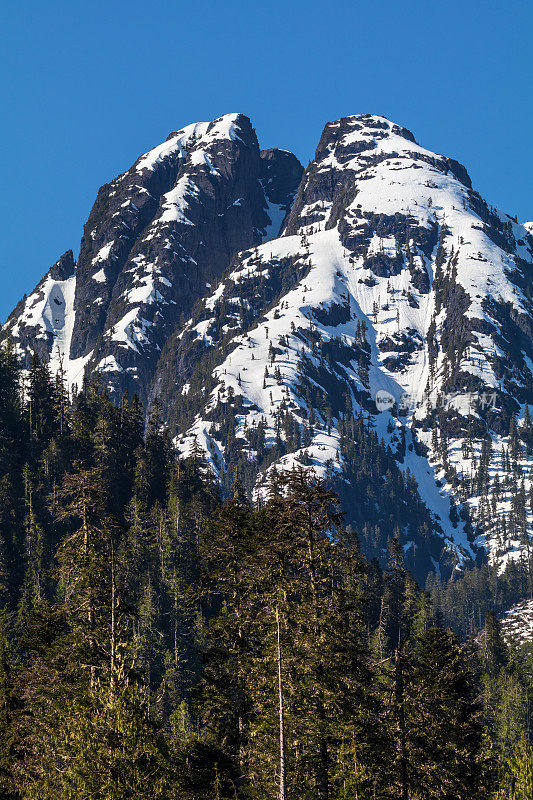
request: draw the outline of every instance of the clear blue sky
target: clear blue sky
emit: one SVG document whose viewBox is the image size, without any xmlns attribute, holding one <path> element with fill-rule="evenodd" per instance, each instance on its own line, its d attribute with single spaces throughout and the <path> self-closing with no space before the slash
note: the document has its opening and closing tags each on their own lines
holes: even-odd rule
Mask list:
<svg viewBox="0 0 533 800">
<path fill-rule="evenodd" d="M 169 132 L 193 121 L 207 120 L 234 110 L 250 115 L 263 147 L 276 146 L 293 150 L 305 164 L 312 156 L 325 122 L 345 115 L 370 112 L 384 115 L 410 128 L 422 145 L 465 162 L 476 187 L 494 204 L 524 220 L 533 219 L 533 70 L 532 50 L 533 6 L 526 0 L 449 0 L 445 2 L 399 0 L 284 0 L 187 0 L 5 0 L 0 10 L 1 88 L 3 119 L 0 129 L 1 191 L 0 320 L 4 318 L 23 293 L 31 290 L 50 265 L 69 247 L 77 254 L 82 229 L 99 186 L 130 166 L 138 155 L 162 141 Z"/>
</svg>

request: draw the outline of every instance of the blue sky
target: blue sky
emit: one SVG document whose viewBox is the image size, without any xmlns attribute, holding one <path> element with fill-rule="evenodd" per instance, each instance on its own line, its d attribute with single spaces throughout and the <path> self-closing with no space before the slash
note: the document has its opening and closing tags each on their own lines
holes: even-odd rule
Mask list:
<svg viewBox="0 0 533 800">
<path fill-rule="evenodd" d="M 4 118 L 0 130 L 2 246 L 0 250 L 0 320 L 4 319 L 23 293 L 31 290 L 50 265 L 69 247 L 77 256 L 82 229 L 99 186 L 130 166 L 137 156 L 166 138 L 168 133 L 190 122 L 211 119 L 229 111 L 240 111 L 252 117 L 262 147 L 277 146 L 295 151 L 305 165 L 311 159 L 325 122 L 347 114 L 379 113 L 410 128 L 422 145 L 465 162 L 475 185 L 489 201 L 524 220 L 533 219 L 533 61 L 531 57 L 533 6 L 528 0 L 396 1 L 247 0 L 143 0 L 60 0 L 5 0 L 0 10 L 1 93 Z"/>
</svg>

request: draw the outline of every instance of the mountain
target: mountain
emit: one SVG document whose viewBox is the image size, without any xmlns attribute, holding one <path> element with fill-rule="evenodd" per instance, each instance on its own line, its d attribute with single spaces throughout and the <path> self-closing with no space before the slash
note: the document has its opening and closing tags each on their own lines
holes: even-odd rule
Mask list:
<svg viewBox="0 0 533 800">
<path fill-rule="evenodd" d="M 230 114 L 211 123 L 188 126 L 139 159 L 129 171 L 101 189 L 84 231 L 77 266 L 68 252 L 10 317 L 5 328 L 25 357 L 34 349 L 56 368 L 60 353 L 70 385 L 98 372 L 116 399 L 124 390 L 135 391 L 168 422 L 182 454 L 200 446 L 226 490 L 237 473 L 252 494 L 264 496 L 269 474 L 302 463 L 331 478 L 342 498 L 347 522 L 358 530 L 366 554 L 381 559 L 393 532 L 399 536 L 408 566 L 421 581 L 433 569 L 446 577 L 487 556 L 499 567 L 528 557 L 533 519 L 530 473 L 533 436 L 528 406 L 533 400 L 532 294 L 533 230 L 491 206 L 473 188 L 466 169 L 456 161 L 423 149 L 408 130 L 374 114 L 348 117 L 327 124 L 305 174 L 293 154 L 278 150 L 260 151 L 249 119 Z"/>
<path fill-rule="evenodd" d="M 194 303 L 226 269 L 234 253 L 276 235 L 298 185 L 303 170 L 295 157 L 286 151 L 270 150 L 260 152 L 256 136 L 249 119 L 239 114 L 230 114 L 208 123 L 192 124 L 170 135 L 165 142 L 139 158 L 128 171 L 101 187 L 84 229 L 77 265 L 68 251 L 8 319 L 5 328 L 24 354 L 35 349 L 41 359 L 49 360 L 56 369 L 61 359 L 69 385 L 82 383 L 84 374 L 101 373 L 116 398 L 126 390 L 145 396 L 164 341 Z"/>
</svg>

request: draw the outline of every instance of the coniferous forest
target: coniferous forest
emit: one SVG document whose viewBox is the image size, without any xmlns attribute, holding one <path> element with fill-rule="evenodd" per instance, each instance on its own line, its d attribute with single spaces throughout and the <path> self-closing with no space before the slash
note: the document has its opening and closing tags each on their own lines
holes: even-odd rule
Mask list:
<svg viewBox="0 0 533 800">
<path fill-rule="evenodd" d="M 364 558 L 355 532 L 345 526 L 336 493 L 303 466 L 287 474 L 273 472 L 264 499 L 251 501 L 237 478 L 223 496 L 199 450 L 178 460 L 156 407 L 148 423 L 135 396 L 113 404 L 99 384 L 88 384 L 71 400 L 61 379 L 35 358 L 22 384 L 20 365 L 8 344 L 0 352 L 0 797 L 4 800 L 143 800 L 150 797 L 189 800 L 434 800 L 530 800 L 533 795 L 533 647 L 505 641 L 495 611 L 527 577 L 515 570 L 496 577 L 487 567 L 474 568 L 447 585 L 435 578 L 421 589 L 404 566 L 402 548 L 391 529 L 386 567 Z"/>
</svg>

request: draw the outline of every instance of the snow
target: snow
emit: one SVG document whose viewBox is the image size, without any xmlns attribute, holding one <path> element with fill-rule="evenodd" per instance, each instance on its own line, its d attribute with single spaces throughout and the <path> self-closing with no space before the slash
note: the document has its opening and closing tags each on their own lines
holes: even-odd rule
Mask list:
<svg viewBox="0 0 533 800">
<path fill-rule="evenodd" d="M 211 310 L 214 308 L 217 302 L 221 296 L 224 290 L 225 286 L 224 282 L 221 282 L 213 294 L 205 301 L 205 305 L 206 309 Z"/>
<path fill-rule="evenodd" d="M 76 282 L 75 274 L 64 280 L 58 282 L 48 275 L 27 299 L 23 311 L 13 325 L 10 326 L 10 333 L 14 340 L 18 351 L 22 354 L 21 348 L 16 341 L 23 327 L 35 328 L 34 337 L 51 340 L 49 366 L 52 374 L 56 374 L 59 370 L 63 370 L 67 389 L 72 390 L 74 386 L 81 385 L 85 366 L 91 355 L 75 359 L 70 359 L 70 347 L 74 322 L 74 302 Z"/>
<path fill-rule="evenodd" d="M 454 529 L 450 519 L 451 502 L 453 495 L 451 487 L 446 484 L 442 487 L 437 486 L 437 480 L 441 477 L 433 470 L 429 469 L 427 460 L 417 455 L 414 450 L 409 447 L 412 443 L 412 436 L 411 431 L 406 431 L 406 453 L 401 467 L 404 472 L 409 471 L 417 482 L 420 498 L 433 513 L 439 525 L 454 551 L 462 562 L 462 554 L 466 553 L 472 555 L 471 545 L 464 530 L 464 524 L 460 521 Z"/>
<path fill-rule="evenodd" d="M 97 282 L 102 283 L 106 281 L 106 277 L 104 269 L 102 268 L 92 276 L 92 279 L 96 281 Z"/>
<path fill-rule="evenodd" d="M 273 203 L 267 199 L 267 214 L 270 220 L 270 224 L 264 229 L 263 241 L 269 241 L 278 237 L 287 212 L 283 205 Z"/>
<path fill-rule="evenodd" d="M 52 374 L 57 373 L 62 366 L 65 377 L 66 386 L 71 391 L 81 387 L 86 364 L 90 359 L 92 351 L 85 356 L 74 359 L 70 358 L 70 348 L 75 318 L 74 305 L 76 276 L 74 275 L 62 283 L 62 293 L 64 301 L 64 315 L 62 319 L 62 324 L 54 329 L 54 341 L 49 364 Z"/>
<path fill-rule="evenodd" d="M 139 354 L 141 348 L 151 343 L 146 333 L 152 324 L 141 316 L 139 307 L 134 307 L 125 314 L 106 334 L 112 342 L 116 342 L 121 346 L 133 350 Z"/>
<path fill-rule="evenodd" d="M 119 372 L 123 372 L 122 368 L 117 361 L 115 355 L 109 355 L 100 361 L 96 367 L 95 370 L 100 373 L 110 372 L 113 373 Z"/>
<path fill-rule="evenodd" d="M 529 599 L 514 606 L 503 614 L 501 618 L 502 631 L 505 637 L 513 640 L 521 644 L 533 640 L 533 600 Z"/>
<path fill-rule="evenodd" d="M 369 318 L 375 290 L 362 286 L 344 254 L 337 230 L 333 229 L 308 236 L 311 270 L 303 283 L 283 297 L 284 309 L 276 308 L 265 314 L 265 320 L 249 331 L 246 339 L 238 336 L 233 340 L 238 346 L 214 371 L 221 381 L 212 392 L 211 405 L 220 392 L 226 392 L 230 386 L 235 395 L 242 394 L 246 399 L 246 404 L 257 409 L 246 415 L 247 425 L 267 420 L 267 440 L 274 441 L 275 413 L 282 402 L 292 401 L 302 410 L 302 421 L 308 409 L 294 391 L 298 383 L 298 359 L 295 352 L 303 343 L 291 333 L 291 322 L 297 328 L 307 329 L 311 323 L 323 340 L 342 337 L 347 344 L 355 345 L 355 329 L 357 322 L 365 320 L 371 332 L 373 327 Z M 403 468 L 411 471 L 417 480 L 421 497 L 431 509 L 450 545 L 459 553 L 471 551 L 462 524 L 454 529 L 450 521 L 450 490 L 439 491 L 435 483 L 435 476 L 426 475 L 427 462 L 408 452 Z M 399 399 L 404 392 L 420 385 L 425 369 L 425 360 L 400 377 L 391 375 L 379 363 L 379 353 L 374 343 L 373 353 L 375 358 L 371 380 L 373 390 L 386 387 Z M 305 448 L 308 459 L 319 475 L 326 475 L 328 461 L 338 472 L 342 466 L 337 430 L 328 436 L 322 431 L 317 431 L 310 447 Z M 334 328 L 313 321 L 313 309 L 343 302 L 347 288 L 350 294 L 351 320 Z M 259 257 L 266 256 L 270 264 L 294 252 L 300 245 L 300 237 L 283 237 L 258 248 Z M 271 341 L 276 345 L 281 335 L 288 338 L 290 348 L 284 348 L 287 355 L 276 358 L 275 366 L 281 370 L 282 382 L 281 387 L 270 377 L 263 388 L 264 367 L 268 362 L 268 348 Z M 418 325 L 425 329 L 429 323 L 429 309 L 413 310 L 404 302 L 402 327 Z M 301 459 L 303 449 L 276 461 L 276 468 L 289 469 Z M 210 320 L 204 320 L 193 329 L 210 344 L 209 330 Z M 245 261 L 242 268 L 228 276 L 237 283 L 250 269 Z M 365 388 L 354 368 L 349 374 L 354 390 Z M 209 441 L 208 424 L 203 430 L 203 438 Z M 197 422 L 193 428 L 197 437 L 202 424 Z M 221 297 L 224 288 L 221 284 L 215 294 Z M 405 274 L 398 284 L 407 281 Z M 215 305 L 210 297 L 210 308 Z"/>
<path fill-rule="evenodd" d="M 239 128 L 237 120 L 240 115 L 235 113 L 225 115 L 211 123 L 205 122 L 195 123 L 187 126 L 176 133 L 173 137 L 154 148 L 142 156 L 136 164 L 137 173 L 146 170 L 154 170 L 156 166 L 177 153 L 183 157 L 188 147 L 201 145 L 207 146 L 215 140 L 222 138 L 232 141 L 240 138 L 238 134 Z M 193 163 L 207 163 L 203 160 L 205 155 L 200 147 L 195 153 Z"/>
<path fill-rule="evenodd" d="M 206 171 L 208 175 L 220 178 L 220 174 L 213 164 L 209 149 L 218 142 L 240 140 L 239 114 L 227 114 L 209 123 L 205 122 L 190 125 L 180 130 L 168 140 L 147 153 L 139 159 L 135 168 L 138 172 L 155 169 L 157 165 L 172 157 L 179 157 L 191 169 L 185 174 L 179 176 L 175 184 L 161 199 L 161 209 L 143 238 L 143 242 L 147 243 L 161 234 L 161 228 L 165 229 L 176 224 L 191 226 L 196 223 L 196 218 L 191 216 L 191 201 L 199 196 L 199 189 L 196 183 L 196 178 L 198 167 Z M 191 256 L 184 252 L 183 258 L 191 261 Z M 166 245 L 167 249 L 172 249 L 172 244 L 169 240 Z M 241 204 L 239 199 L 233 205 Z M 176 246 L 181 247 L 177 241 Z"/>
<path fill-rule="evenodd" d="M 155 166 L 176 153 L 178 151 L 181 155 L 191 141 L 203 137 L 210 123 L 204 122 L 189 125 L 177 132 L 175 136 L 154 148 L 142 156 L 137 163 L 136 168 L 137 172 L 141 172 L 146 169 L 153 170 Z"/>
<path fill-rule="evenodd" d="M 142 156 L 133 168 L 139 173 L 154 169 L 172 156 L 187 160 L 193 171 L 178 178 L 173 187 L 161 198 L 160 211 L 144 235 L 142 242 L 148 245 L 144 252 L 138 249 L 137 254 L 123 269 L 133 275 L 123 299 L 129 307 L 121 319 L 104 333 L 105 338 L 123 348 L 139 353 L 148 347 L 159 346 L 151 344 L 151 330 L 153 323 L 146 319 L 146 308 L 155 305 L 160 306 L 175 302 L 166 290 L 172 288 L 172 281 L 162 273 L 159 265 L 150 257 L 149 242 L 158 237 L 165 237 L 164 247 L 183 261 L 192 264 L 197 263 L 174 235 L 173 226 L 177 223 L 190 226 L 196 223 L 190 216 L 190 202 L 200 193 L 195 181 L 195 169 L 205 169 L 209 175 L 220 177 L 210 158 L 209 148 L 218 142 L 240 140 L 240 114 L 228 114 L 211 122 L 197 123 L 183 128 L 163 143 Z M 72 362 L 68 356 L 74 318 L 73 305 L 74 289 L 69 290 L 68 300 L 63 298 L 64 287 L 59 283 L 52 285 L 48 280 L 42 288 L 42 293 L 28 299 L 24 313 L 16 323 L 37 327 L 37 337 L 52 338 L 51 368 L 57 368 L 60 359 L 68 374 L 68 380 L 80 380 L 93 353 Z M 100 247 L 92 260 L 93 265 L 103 265 L 113 257 L 113 249 L 117 240 L 113 239 Z M 102 373 L 122 371 L 119 352 L 115 355 L 104 358 L 95 368 Z M 91 276 L 96 283 L 105 283 L 107 279 L 104 265 Z M 120 206 L 137 211 L 137 207 L 128 197 Z M 120 177 L 112 185 L 110 195 L 115 195 L 119 189 Z M 134 191 L 150 194 L 144 187 L 134 184 Z M 244 198 L 238 198 L 232 205 L 241 205 Z M 104 303 L 100 296 L 94 302 L 100 306 Z M 122 227 L 129 229 L 128 224 L 122 221 Z"/>
<path fill-rule="evenodd" d="M 218 177 L 220 174 L 218 170 L 214 167 L 211 160 L 207 154 L 204 150 L 196 150 L 190 155 L 189 163 L 195 166 L 206 166 L 209 174 L 213 175 Z"/>
<path fill-rule="evenodd" d="M 152 264 L 145 262 L 144 257 L 138 257 L 132 261 L 138 266 L 133 280 L 134 286 L 127 291 L 123 296 L 128 304 L 149 305 L 155 303 L 167 303 L 161 292 L 161 287 L 171 286 L 171 282 L 160 275 L 160 270 Z"/>
<path fill-rule="evenodd" d="M 306 180 L 325 175 L 334 187 L 338 171 L 349 172 L 356 190 L 342 209 L 343 228 L 359 239 L 353 253 L 344 247 L 336 220 L 332 220 L 333 195 L 303 206 L 296 235 L 278 235 L 286 212 L 282 206 L 268 202 L 269 223 L 259 248 L 236 256 L 231 271 L 218 285 L 207 283 L 202 312 L 185 327 L 208 347 L 217 347 L 218 311 L 226 309 L 223 331 L 231 337 L 214 362 L 215 385 L 195 423 L 175 443 L 185 455 L 197 441 L 217 474 L 225 472 L 224 443 L 219 443 L 209 412 L 231 392 L 241 396 L 245 413 L 237 415 L 236 432 L 243 443 L 243 456 L 256 458 L 246 439 L 247 428 L 265 423 L 267 447 L 274 444 L 280 411 L 288 409 L 302 430 L 311 411 L 300 391 L 302 356 L 316 366 L 321 366 L 306 334 L 312 334 L 323 343 L 342 343 L 355 359 L 336 366 L 347 382 L 356 414 L 360 412 L 384 443 L 397 453 L 402 436 L 407 446 L 399 467 L 414 476 L 420 497 L 428 507 L 448 549 L 455 553 L 459 564 L 474 553 L 462 519 L 454 524 L 450 518 L 453 505 L 468 507 L 475 521 L 481 514 L 481 500 L 472 488 L 468 497 L 452 489 L 437 454 L 432 451 L 432 431 L 418 429 L 417 438 L 429 449 L 428 457 L 415 454 L 411 424 L 424 419 L 442 391 L 444 362 L 442 345 L 431 371 L 427 336 L 432 325 L 439 345 L 447 322 L 445 306 L 436 314 L 435 293 L 416 290 L 411 267 L 427 274 L 430 287 L 435 279 L 437 249 L 420 251 L 414 234 L 407 247 L 393 235 L 379 237 L 374 215 L 398 216 L 443 242 L 445 255 L 443 271 L 451 270 L 452 255 L 457 281 L 471 299 L 465 317 L 480 321 L 462 355 L 460 369 L 481 381 L 485 389 L 505 390 L 497 360 L 506 358 L 499 320 L 492 316 L 487 299 L 510 304 L 515 312 L 529 315 L 527 299 L 509 277 L 520 267 L 519 259 L 533 265 L 531 238 L 533 223 L 517 224 L 501 211 L 488 209 L 499 218 L 515 244 L 504 249 L 494 242 L 476 210 L 473 193 L 450 172 L 448 160 L 410 141 L 397 126 L 382 117 L 354 117 L 343 121 L 348 133 L 336 136 Z M 219 178 L 210 145 L 239 139 L 239 116 L 232 113 L 212 122 L 187 126 L 139 159 L 136 171 L 153 170 L 169 158 L 181 159 L 193 168 L 180 176 L 161 200 L 160 210 L 124 271 L 132 274 L 123 297 L 128 307 L 120 320 L 105 333 L 116 353 L 102 358 L 96 368 L 100 373 L 122 372 L 121 351 L 132 350 L 139 354 L 151 347 L 153 318 L 158 306 L 171 302 L 172 275 L 151 257 L 150 242 L 159 238 L 169 255 L 190 264 L 196 263 L 180 241 L 176 226 L 197 224 L 198 174 Z M 75 277 L 63 282 L 46 281 L 28 300 L 12 332 L 22 325 L 35 325 L 41 338 L 53 338 L 52 364 L 62 359 L 70 383 L 80 378 L 91 354 L 72 362 L 68 357 L 72 332 Z M 297 464 L 308 463 L 320 475 L 342 474 L 338 421 L 333 419 L 330 427 L 318 408 L 310 445 L 280 458 L 269 468 L 290 469 Z M 241 305 L 250 308 L 246 290 L 255 291 L 282 266 L 285 258 L 306 268 L 305 278 L 281 295 L 245 332 L 242 325 Z M 499 543 L 490 524 L 477 539 L 501 572 L 507 562 L 522 559 L 524 544 L 511 536 Z M 450 439 L 448 459 L 460 475 L 471 476 L 480 457 L 479 441 L 467 455 L 463 438 Z M 358 406 L 361 392 L 369 402 L 379 389 L 388 391 L 398 401 L 407 396 L 412 402 L 402 418 L 390 411 L 371 413 L 369 403 Z M 462 393 L 447 398 L 448 406 L 467 418 L 477 418 L 476 394 Z M 507 438 L 493 435 L 489 484 L 502 470 Z M 394 258 L 397 273 L 385 278 L 370 270 L 372 257 Z M 490 522 L 510 515 L 511 493 L 504 489 Z M 363 322 L 369 354 L 368 374 L 360 369 L 357 359 Z M 527 493 L 531 487 L 532 458 L 525 455 L 520 464 Z M 330 306 L 344 307 L 346 321 L 335 325 L 324 314 Z M 96 264 L 113 257 L 114 240 L 102 246 L 92 261 Z M 394 353 L 405 342 L 412 346 L 400 364 Z M 99 284 L 107 279 L 103 267 L 91 277 Z M 183 395 L 190 395 L 193 382 L 175 387 Z M 260 476 L 255 491 L 261 495 L 267 475 Z M 224 214 L 244 201 L 230 198 Z M 533 361 L 524 353 L 525 366 L 533 376 Z M 533 512 L 527 511 L 529 530 L 533 530 Z M 271 345 L 278 351 L 273 364 L 270 359 Z"/>
<path fill-rule="evenodd" d="M 208 334 L 207 336 L 207 331 L 210 325 L 210 320 L 206 320 L 199 323 L 192 329 L 196 331 L 198 338 L 201 338 L 206 344 L 211 345 L 213 342 L 212 338 Z"/>
<path fill-rule="evenodd" d="M 105 261 L 109 258 L 112 248 L 114 244 L 114 240 L 105 245 L 98 251 L 97 255 L 93 258 L 92 263 L 95 264 L 101 261 Z"/>
<path fill-rule="evenodd" d="M 183 176 L 170 191 L 163 196 L 162 203 L 162 212 L 157 220 L 157 224 L 166 223 L 177 222 L 188 225 L 195 224 L 185 215 L 185 210 L 188 206 L 187 196 L 198 196 L 199 190 L 189 176 Z"/>
</svg>

